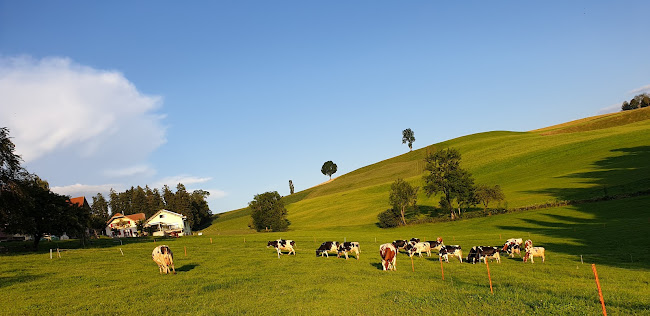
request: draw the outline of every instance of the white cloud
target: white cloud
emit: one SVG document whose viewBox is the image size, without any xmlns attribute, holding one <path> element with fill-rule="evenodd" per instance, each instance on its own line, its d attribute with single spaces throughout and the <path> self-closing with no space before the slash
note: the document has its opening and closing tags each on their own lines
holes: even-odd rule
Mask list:
<svg viewBox="0 0 650 316">
<path fill-rule="evenodd" d="M 75 185 L 62 186 L 58 186 L 50 187 L 51 191 L 63 195 L 68 195 L 72 197 L 85 196 L 91 204 L 92 202 L 91 198 L 98 193 L 102 193 L 104 197 L 108 199 L 108 194 L 111 188 L 116 189 L 114 190 L 119 191 L 119 185 L 111 184 L 96 185 L 92 185 L 74 184 Z"/>
<path fill-rule="evenodd" d="M 115 177 L 120 178 L 120 177 L 143 176 L 152 176 L 156 174 L 156 170 L 151 167 L 152 166 L 146 165 L 137 165 L 129 167 L 118 169 L 114 169 L 104 170 L 104 174 L 109 177 Z"/>
<path fill-rule="evenodd" d="M 167 177 L 157 181 L 154 183 L 154 187 L 162 187 L 167 184 L 172 189 L 177 186 L 177 184 L 181 183 L 188 187 L 194 184 L 204 183 L 209 181 L 213 178 L 207 177 L 198 177 L 183 175 Z"/>
<path fill-rule="evenodd" d="M 634 95 L 646 92 L 650 92 L 650 84 L 630 91 L 629 94 L 634 94 Z"/>
<path fill-rule="evenodd" d="M 156 112 L 162 106 L 162 97 L 142 94 L 122 73 L 112 70 L 101 70 L 78 64 L 68 58 L 51 57 L 40 59 L 25 57 L 0 57 L 0 125 L 8 127 L 16 148 L 16 153 L 22 156 L 28 170 L 53 183 L 81 183 L 96 182 L 103 177 L 123 177 L 152 176 L 157 172 L 145 162 L 154 150 L 166 142 L 166 129 L 162 124 L 163 115 Z"/>
</svg>

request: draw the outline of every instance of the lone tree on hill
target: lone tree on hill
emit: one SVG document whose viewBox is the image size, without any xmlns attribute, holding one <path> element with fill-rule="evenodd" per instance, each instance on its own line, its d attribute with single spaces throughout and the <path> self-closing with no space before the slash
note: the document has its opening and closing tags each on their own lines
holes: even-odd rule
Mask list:
<svg viewBox="0 0 650 316">
<path fill-rule="evenodd" d="M 406 209 L 410 206 L 415 206 L 417 202 L 417 192 L 419 188 L 411 186 L 409 183 L 401 179 L 397 179 L 391 186 L 391 190 L 389 198 L 390 203 L 395 210 L 399 210 L 401 217 L 402 224 L 406 225 L 405 217 L 405 213 Z"/>
<path fill-rule="evenodd" d="M 328 161 L 324 163 L 321 169 L 321 171 L 324 175 L 328 175 L 330 178 L 331 179 L 332 174 L 336 173 L 337 171 L 337 165 L 331 161 Z"/>
<path fill-rule="evenodd" d="M 294 186 L 292 180 L 289 180 L 289 182 L 290 194 L 294 194 Z"/>
<path fill-rule="evenodd" d="M 410 151 L 412 151 L 412 145 L 415 140 L 414 133 L 410 128 L 406 128 L 408 129 L 403 130 L 402 134 L 403 134 L 402 142 L 403 144 L 407 143 Z"/>
<path fill-rule="evenodd" d="M 452 219 L 456 216 L 454 211 L 452 202 L 456 201 L 459 205 L 459 216 L 460 214 L 460 204 L 472 204 L 467 202 L 469 196 L 473 196 L 474 188 L 474 181 L 469 172 L 460 167 L 461 156 L 457 149 L 450 148 L 448 149 L 439 151 L 428 155 L 425 159 L 426 165 L 425 170 L 430 172 L 422 177 L 425 183 L 424 189 L 428 197 L 435 194 L 442 193 L 443 195 L 440 200 L 440 206 L 444 209 L 450 211 Z"/>
<path fill-rule="evenodd" d="M 287 211 L 281 199 L 281 197 L 277 191 L 273 191 L 255 195 L 253 201 L 249 202 L 249 206 L 252 211 L 251 215 L 253 226 L 258 232 L 267 229 L 267 228 L 273 231 L 286 231 L 291 223 L 286 219 Z"/>
</svg>

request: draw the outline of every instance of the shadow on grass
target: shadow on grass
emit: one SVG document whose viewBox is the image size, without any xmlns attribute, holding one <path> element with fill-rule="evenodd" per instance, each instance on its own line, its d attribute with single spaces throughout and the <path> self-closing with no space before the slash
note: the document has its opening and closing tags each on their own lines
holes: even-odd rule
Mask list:
<svg viewBox="0 0 650 316">
<path fill-rule="evenodd" d="M 50 241 L 40 241 L 38 247 L 38 251 L 33 251 L 33 241 L 25 241 L 3 242 L 0 246 L 4 247 L 3 251 L 7 251 L 1 255 L 19 255 L 39 253 L 47 253 L 52 249 L 86 249 L 107 248 L 118 247 L 129 244 L 141 244 L 150 243 L 152 249 L 161 244 L 172 243 L 180 238 L 164 237 L 139 237 L 117 238 L 102 237 L 98 239 L 92 239 L 86 240 L 85 245 L 81 240 L 77 239 Z"/>
<path fill-rule="evenodd" d="M 182 272 L 188 272 L 192 270 L 198 266 L 200 265 L 198 264 L 186 264 L 181 267 L 180 267 L 175 271 Z"/>
<path fill-rule="evenodd" d="M 32 274 L 28 274 L 26 275 L 8 276 L 4 276 L 0 277 L 0 288 L 7 287 L 12 285 L 15 284 L 28 282 L 42 278 L 46 276 L 45 274 L 38 274 L 36 275 Z"/>
<path fill-rule="evenodd" d="M 602 201 L 590 203 L 578 203 L 565 207 L 590 215 L 585 217 L 546 213 L 548 220 L 538 219 L 521 219 L 526 223 L 526 227 L 510 226 L 498 226 L 502 229 L 516 231 L 527 231 L 534 234 L 562 239 L 567 242 L 547 243 L 536 243 L 535 246 L 543 246 L 552 252 L 574 256 L 579 263 L 581 254 L 585 262 L 628 268 L 650 269 L 650 236 L 647 232 L 650 221 L 650 208 L 648 204 L 650 197 L 638 193 L 650 190 L 650 146 L 613 149 L 610 156 L 594 163 L 591 167 L 594 171 L 570 174 L 565 177 L 578 179 L 581 183 L 588 184 L 590 188 L 551 188 L 530 192 L 550 195 L 561 201 L 585 201 L 591 199 Z"/>
<path fill-rule="evenodd" d="M 371 263 L 370 265 L 378 269 L 379 270 L 383 270 L 383 266 L 382 266 L 381 262 L 374 262 L 376 263 Z"/>
</svg>

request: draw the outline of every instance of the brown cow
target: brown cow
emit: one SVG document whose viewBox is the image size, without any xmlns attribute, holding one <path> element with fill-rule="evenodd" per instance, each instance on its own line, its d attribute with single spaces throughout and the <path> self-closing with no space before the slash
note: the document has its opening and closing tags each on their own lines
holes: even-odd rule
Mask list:
<svg viewBox="0 0 650 316">
<path fill-rule="evenodd" d="M 389 270 L 396 270 L 396 259 L 397 249 L 391 243 L 381 244 L 380 249 L 380 255 L 382 259 L 382 267 L 384 271 Z"/>
</svg>

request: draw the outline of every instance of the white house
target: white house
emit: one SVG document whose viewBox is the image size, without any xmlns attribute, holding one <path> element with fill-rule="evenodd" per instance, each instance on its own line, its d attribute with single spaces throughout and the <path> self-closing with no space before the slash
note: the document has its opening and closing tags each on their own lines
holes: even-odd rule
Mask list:
<svg viewBox="0 0 650 316">
<path fill-rule="evenodd" d="M 154 229 L 153 236 L 178 236 L 191 235 L 192 233 L 186 216 L 164 209 L 159 211 L 145 221 L 144 228 L 153 227 Z"/>
<path fill-rule="evenodd" d="M 145 213 L 140 213 L 129 215 L 124 215 L 120 213 L 116 213 L 108 220 L 107 225 L 105 230 L 107 236 L 116 237 L 138 237 L 137 228 L 137 222 L 145 219 Z"/>
</svg>

